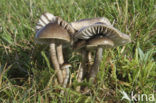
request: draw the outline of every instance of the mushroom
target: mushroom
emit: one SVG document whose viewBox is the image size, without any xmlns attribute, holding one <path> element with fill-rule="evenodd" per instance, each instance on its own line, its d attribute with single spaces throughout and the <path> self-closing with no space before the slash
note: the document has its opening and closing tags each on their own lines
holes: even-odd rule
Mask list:
<svg viewBox="0 0 156 103">
<path fill-rule="evenodd" d="M 94 59 L 94 63 L 91 68 L 89 76 L 90 80 L 93 82 L 99 70 L 99 66 L 102 59 L 102 55 L 103 49 L 108 48 L 116 47 L 121 45 L 125 45 L 125 44 L 130 42 L 131 40 L 129 36 L 125 34 L 120 32 L 119 30 L 115 28 L 111 25 L 107 25 L 106 23 L 95 23 L 95 24 L 82 28 L 74 35 L 75 41 L 74 46 L 76 51 L 77 50 L 85 50 L 89 51 L 96 50 L 95 58 Z"/>
<path fill-rule="evenodd" d="M 74 32 L 74 30 L 69 24 L 59 17 L 51 16 L 53 15 L 48 13 L 48 15 L 44 14 L 41 17 L 38 24 L 37 23 L 36 29 L 37 27 L 37 32 L 35 38 L 36 42 L 39 43 L 45 44 L 49 44 L 50 48 L 51 57 L 52 63 L 57 74 L 58 80 L 60 84 L 62 84 L 64 80 L 63 75 L 62 77 L 62 72 L 60 67 L 63 65 L 64 61 L 62 49 L 62 45 L 64 47 L 69 47 L 71 45 L 72 39 L 72 35 Z M 44 18 L 46 19 L 43 19 Z"/>
<path fill-rule="evenodd" d="M 94 24 L 98 22 L 100 23 L 104 23 L 108 25 L 111 25 L 110 21 L 106 18 L 104 17 L 100 17 L 96 18 L 84 19 L 78 20 L 80 21 L 71 22 L 71 26 L 77 31 L 79 31 L 81 29 Z M 90 51 L 82 50 L 81 49 L 82 59 L 82 60 L 80 68 L 78 72 L 77 81 L 80 82 L 81 82 L 82 79 L 85 74 L 86 76 L 86 72 L 84 68 L 86 67 L 84 66 L 86 66 L 90 67 L 92 64 L 92 56 Z M 78 91 L 80 90 L 80 86 L 79 86 L 75 89 Z M 86 54 L 88 59 L 88 60 L 86 58 Z M 87 60 L 88 61 L 88 63 L 86 64 Z M 85 42 L 84 40 L 82 43 Z"/>
<path fill-rule="evenodd" d="M 103 23 L 108 24 L 106 25 L 111 25 L 110 21 L 105 17 L 96 17 L 98 18 L 93 18 L 83 19 L 73 22 L 71 22 L 71 26 L 77 31 L 78 31 L 83 28 L 94 24 L 99 22 L 100 24 L 100 22 Z M 91 52 L 87 52 L 87 54 L 86 54 L 88 57 L 88 65 L 91 65 L 92 63 L 92 61 Z"/>
</svg>

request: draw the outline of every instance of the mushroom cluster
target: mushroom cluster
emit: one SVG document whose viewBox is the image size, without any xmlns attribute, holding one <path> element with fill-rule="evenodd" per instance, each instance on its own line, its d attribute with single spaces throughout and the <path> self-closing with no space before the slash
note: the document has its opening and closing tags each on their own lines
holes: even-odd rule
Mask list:
<svg viewBox="0 0 156 103">
<path fill-rule="evenodd" d="M 69 76 L 69 68 L 71 68 L 71 64 L 68 63 L 64 61 L 64 58 L 62 49 L 65 48 L 73 48 L 73 51 L 80 52 L 81 56 L 82 56 L 81 65 L 78 73 L 77 80 L 80 84 L 84 78 L 87 74 L 87 80 L 91 80 L 91 82 L 93 82 L 99 70 L 99 66 L 102 59 L 103 51 L 103 49 L 111 48 L 126 44 L 130 42 L 131 42 L 131 40 L 129 36 L 121 32 L 113 26 L 107 18 L 101 17 L 102 18 L 83 19 L 78 21 L 72 22 L 70 24 L 65 21 L 61 18 L 52 14 L 48 13 L 44 13 L 46 14 L 41 15 L 36 27 L 36 34 L 35 39 L 36 43 L 46 44 L 49 45 L 50 49 L 51 59 L 53 65 L 56 72 L 59 84 L 63 87 L 66 88 L 68 82 Z M 75 89 L 80 92 L 80 86 L 79 86 Z M 95 56 L 93 61 L 93 57 L 92 52 L 95 52 Z M 61 91 L 62 94 L 65 91 Z"/>
</svg>

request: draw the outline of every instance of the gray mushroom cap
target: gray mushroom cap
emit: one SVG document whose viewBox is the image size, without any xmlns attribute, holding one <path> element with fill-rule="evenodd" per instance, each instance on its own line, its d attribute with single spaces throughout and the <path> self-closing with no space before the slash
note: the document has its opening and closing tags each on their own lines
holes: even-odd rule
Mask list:
<svg viewBox="0 0 156 103">
<path fill-rule="evenodd" d="M 109 47 L 114 47 L 127 44 L 127 43 L 131 42 L 131 40 L 129 36 L 121 32 L 117 29 L 110 25 L 107 25 L 103 23 L 98 23 L 94 24 L 90 26 L 85 27 L 81 29 L 76 33 L 74 37 L 75 39 L 75 46 L 76 44 L 75 48 L 80 49 L 85 46 L 86 47 L 88 48 L 89 47 L 93 46 L 95 48 L 96 46 L 99 47 L 97 46 L 102 45 Z M 94 45 L 95 46 L 89 44 L 91 41 L 97 45 Z M 104 41 L 102 43 L 102 41 L 102 39 Z M 104 43 L 104 42 L 105 41 L 107 42 L 105 43 Z"/>
<path fill-rule="evenodd" d="M 75 42 L 74 49 L 76 50 L 83 49 L 81 48 L 86 48 L 87 50 L 91 50 L 95 49 L 99 47 L 106 48 L 110 48 L 114 46 L 114 42 L 109 39 L 102 37 L 103 38 L 98 37 L 97 38 L 93 38 L 93 39 L 87 41 L 85 40 L 81 40 L 76 43 Z"/>
<path fill-rule="evenodd" d="M 112 40 L 105 38 L 96 38 L 89 40 L 86 46 L 87 49 L 93 49 L 99 47 L 106 48 L 110 48 L 114 46 L 114 42 Z"/>
<path fill-rule="evenodd" d="M 51 44 L 49 43 L 54 42 L 58 44 L 59 43 L 70 43 L 70 36 L 67 30 L 62 27 L 56 23 L 50 23 L 44 27 L 36 33 L 35 39 L 37 43 L 46 44 Z"/>
<path fill-rule="evenodd" d="M 76 30 L 78 31 L 79 30 L 84 27 L 86 27 L 94 24 L 98 22 L 104 23 L 108 25 L 111 25 L 110 21 L 106 18 L 104 17 L 101 17 L 97 18 L 84 19 L 78 20 L 80 21 L 71 22 L 71 26 Z"/>
<path fill-rule="evenodd" d="M 75 31 L 74 30 L 71 26 L 70 24 L 69 24 L 65 21 L 59 17 L 56 17 L 55 21 L 51 22 L 47 24 L 39 30 L 38 31 L 36 34 L 35 39 L 36 43 L 45 44 L 50 44 L 52 42 L 56 42 L 54 43 L 59 44 L 61 43 L 65 45 L 67 45 L 71 44 L 72 35 Z"/>
<path fill-rule="evenodd" d="M 36 31 L 38 31 L 48 24 L 54 22 L 56 22 L 56 16 L 55 16 L 52 14 L 47 12 L 43 14 L 42 14 L 39 19 L 36 26 Z"/>
<path fill-rule="evenodd" d="M 56 16 L 56 19 L 57 23 L 61 26 L 65 28 L 63 29 L 66 29 L 71 35 L 75 33 L 75 31 L 73 27 L 71 26 L 72 25 L 62 19 L 61 17 Z"/>
</svg>

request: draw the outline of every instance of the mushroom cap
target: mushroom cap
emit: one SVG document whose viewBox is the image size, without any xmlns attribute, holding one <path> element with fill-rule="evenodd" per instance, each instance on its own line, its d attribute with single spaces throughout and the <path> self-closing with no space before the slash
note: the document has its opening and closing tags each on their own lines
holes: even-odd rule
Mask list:
<svg viewBox="0 0 156 103">
<path fill-rule="evenodd" d="M 72 25 L 62 19 L 61 17 L 56 16 L 56 20 L 59 25 L 63 27 L 65 28 L 63 29 L 66 29 L 70 34 L 74 34 L 75 32 L 74 28 L 71 26 Z"/>
<path fill-rule="evenodd" d="M 100 23 L 95 23 L 97 24 L 94 24 L 90 26 L 85 27 L 81 29 L 76 33 L 74 37 L 75 39 L 75 41 L 83 40 L 87 40 L 88 41 L 94 38 L 100 37 L 101 38 L 106 38 L 110 40 L 114 43 L 114 46 L 124 45 L 125 44 L 131 42 L 131 40 L 129 36 L 121 32 L 117 29 L 110 25 L 108 25 Z"/>
<path fill-rule="evenodd" d="M 55 16 L 52 14 L 48 13 L 44 13 L 40 18 L 37 24 L 36 29 L 37 33 L 36 34 L 35 39 L 37 43 L 45 44 L 53 42 L 58 43 L 63 43 L 70 44 L 72 34 L 76 33 L 75 32 L 74 28 L 68 23 L 61 18 L 57 16 Z"/>
<path fill-rule="evenodd" d="M 108 25 L 111 25 L 110 21 L 106 18 L 104 17 L 101 17 L 97 18 L 84 19 L 78 20 L 80 21 L 71 22 L 72 27 L 76 30 L 78 31 L 79 30 L 84 27 L 92 25 L 98 22 L 104 23 Z"/>
<path fill-rule="evenodd" d="M 109 48 L 113 47 L 114 45 L 113 41 L 112 41 L 109 39 L 105 38 L 101 37 L 103 38 L 96 38 L 89 40 L 86 46 L 87 49 L 94 49 L 98 47 Z"/>
<path fill-rule="evenodd" d="M 85 40 L 77 41 L 79 42 L 75 43 L 74 48 L 76 50 L 83 49 L 81 48 L 86 48 L 87 50 L 91 50 L 95 49 L 99 47 L 106 48 L 112 48 L 114 45 L 113 41 L 112 41 L 109 39 L 102 37 L 97 37 L 92 39 L 91 39 L 87 41 Z"/>
<path fill-rule="evenodd" d="M 35 39 L 37 42 L 38 43 L 47 43 L 45 44 L 49 43 L 48 44 L 52 42 L 54 42 L 58 44 L 61 43 L 70 43 L 70 35 L 68 31 L 63 27 L 61 26 L 56 22 L 52 23 L 50 23 L 48 24 L 36 33 Z"/>
<path fill-rule="evenodd" d="M 43 14 L 40 16 L 40 17 L 36 26 L 36 31 L 38 31 L 48 24 L 56 21 L 56 17 L 52 14 L 47 12 Z"/>
</svg>

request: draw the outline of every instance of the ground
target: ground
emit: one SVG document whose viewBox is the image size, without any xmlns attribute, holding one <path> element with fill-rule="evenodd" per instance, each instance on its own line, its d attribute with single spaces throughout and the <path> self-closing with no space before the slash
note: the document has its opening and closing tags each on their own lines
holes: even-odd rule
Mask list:
<svg viewBox="0 0 156 103">
<path fill-rule="evenodd" d="M 131 102 L 125 99 L 121 100 L 124 94 L 130 96 L 132 92 L 135 94 L 147 94 L 148 96 L 156 93 L 156 19 L 156 0 L 54 0 L 5 0 L 0 0 L 0 103 L 33 103 L 60 102 L 58 101 L 76 103 L 81 102 L 92 103 L 96 102 L 101 103 L 105 102 L 108 103 L 124 103 Z M 72 82 L 71 86 L 66 89 L 67 94 L 64 96 L 60 95 L 58 91 L 61 87 L 55 82 L 56 75 L 50 62 L 48 46 L 42 46 L 34 43 L 35 29 L 39 16 L 45 12 L 49 12 L 61 17 L 68 22 L 74 21 L 86 18 L 101 17 L 107 17 L 114 25 L 117 28 L 121 31 L 131 36 L 132 42 L 127 45 L 108 50 L 104 50 L 103 56 L 103 60 L 100 66 L 100 70 L 94 84 L 92 84 L 85 82 L 79 85 L 76 80 L 76 72 L 80 62 L 80 56 L 76 55 L 75 56 L 71 55 L 66 56 L 73 67 L 71 71 Z M 86 95 L 75 91 L 76 85 L 88 86 L 91 90 L 90 94 Z M 138 101 L 141 103 L 144 101 Z"/>
</svg>

